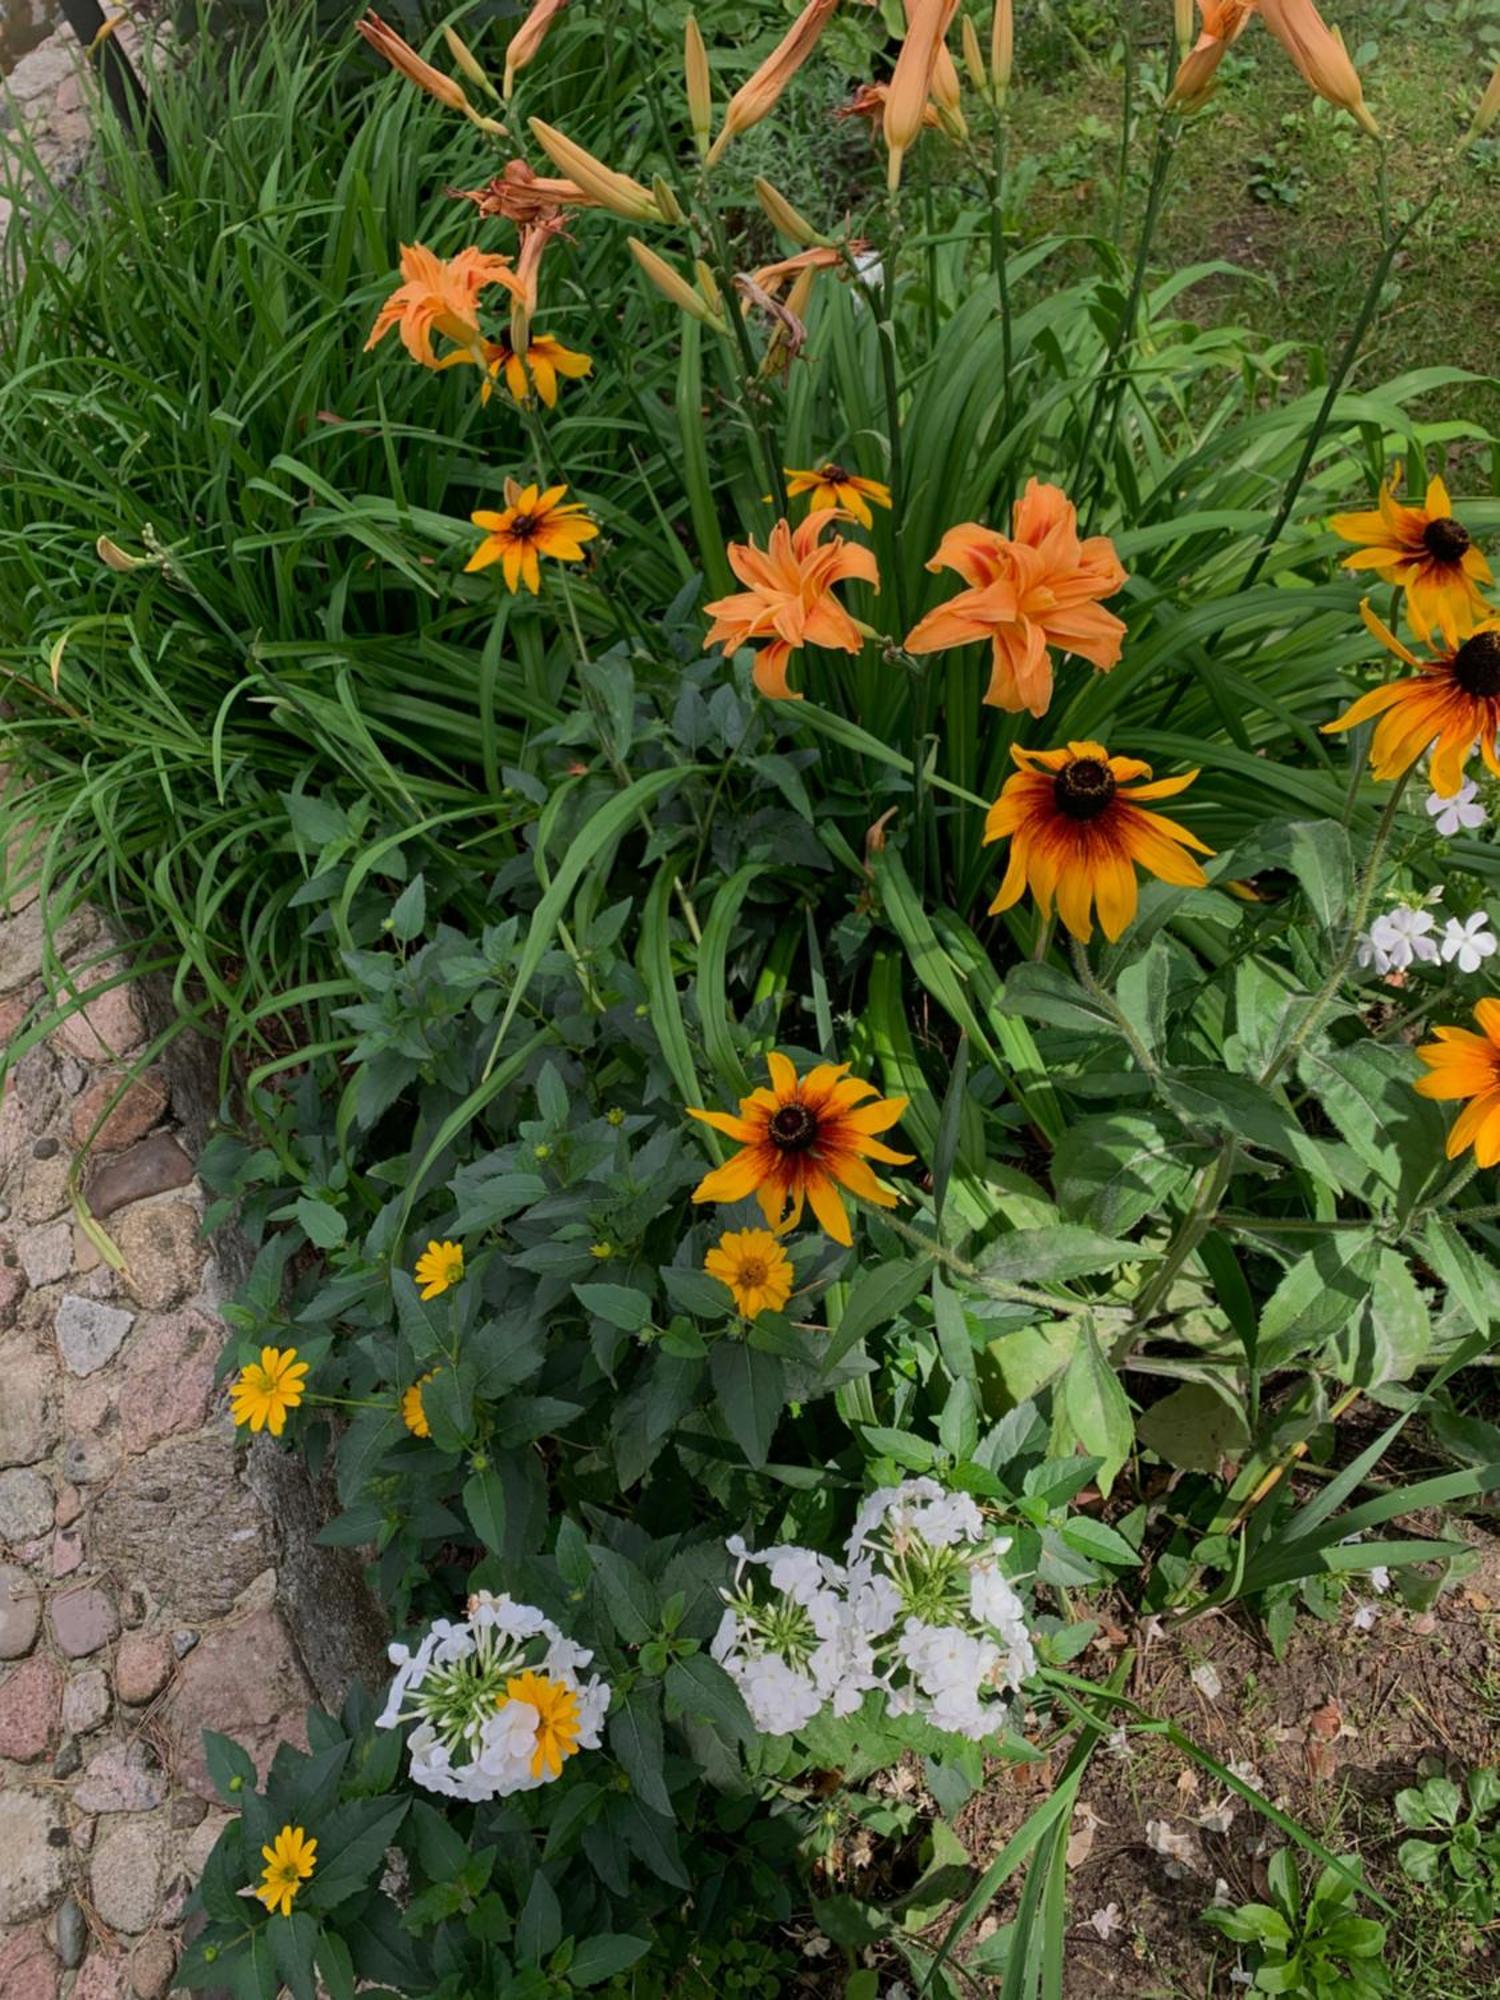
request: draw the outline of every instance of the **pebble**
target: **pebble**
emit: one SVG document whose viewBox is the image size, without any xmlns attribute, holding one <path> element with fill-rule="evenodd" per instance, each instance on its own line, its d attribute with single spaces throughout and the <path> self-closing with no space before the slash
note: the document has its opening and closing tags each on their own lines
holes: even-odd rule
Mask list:
<svg viewBox="0 0 1500 2000">
<path fill-rule="evenodd" d="M 64 1691 L 62 1708 L 63 1726 L 71 1735 L 83 1735 L 101 1726 L 109 1717 L 111 1700 L 108 1677 L 102 1669 L 92 1668 L 76 1675 L 68 1682 Z"/>
<path fill-rule="evenodd" d="M 34 1584 L 24 1571 L 12 1564 L 0 1564 L 0 1661 L 24 1657 L 35 1643 L 41 1620 L 41 1601 Z"/>
<path fill-rule="evenodd" d="M 104 1366 L 117 1352 L 134 1323 L 135 1314 L 68 1292 L 63 1296 L 56 1313 L 54 1329 L 65 1364 L 74 1375 L 85 1376 Z"/>
<path fill-rule="evenodd" d="M 102 1219 L 133 1203 L 189 1184 L 193 1177 L 193 1164 L 180 1142 L 170 1133 L 156 1133 L 136 1143 L 94 1172 L 87 1183 L 87 1202 L 92 1214 Z"/>
<path fill-rule="evenodd" d="M 15 1544 L 29 1541 L 44 1534 L 51 1526 L 53 1515 L 53 1495 L 51 1486 L 43 1475 L 28 1467 L 0 1472 L 0 1542 Z"/>
<path fill-rule="evenodd" d="M 170 1678 L 173 1664 L 172 1648 L 165 1635 L 130 1632 L 120 1641 L 115 1660 L 115 1688 L 119 1700 L 134 1705 L 143 1705 L 159 1694 Z"/>
<path fill-rule="evenodd" d="M 0 1924 L 15 1924 L 48 1911 L 64 1888 L 64 1856 L 52 1839 L 55 1823 L 51 1801 L 10 1786 L 0 1794 Z M 67 1842 L 67 1828 L 59 1828 L 64 1846 Z"/>
<path fill-rule="evenodd" d="M 138 2000 L 160 2000 L 169 1990 L 176 1967 L 176 1954 L 170 1941 L 161 1931 L 153 1931 L 142 1939 L 131 1959 L 130 1970 L 132 1990 Z"/>
<path fill-rule="evenodd" d="M 71 1894 L 58 1908 L 54 1921 L 54 1938 L 57 1954 L 65 1969 L 74 1969 L 81 1964 L 87 1948 L 88 1934 L 86 1921 L 79 1903 Z"/>
<path fill-rule="evenodd" d="M 145 1824 L 128 1824 L 111 1830 L 101 1840 L 90 1864 L 91 1899 L 98 1916 L 113 1929 L 136 1934 L 150 1927 L 160 1903 L 160 1841 L 157 1829 Z"/>
<path fill-rule="evenodd" d="M 112 1746 L 95 1754 L 74 1790 L 74 1803 L 80 1811 L 102 1813 L 151 1811 L 164 1802 L 168 1788 L 166 1778 L 147 1745 L 139 1740 L 124 1747 Z"/>
<path fill-rule="evenodd" d="M 47 1608 L 53 1636 L 59 1648 L 67 1657 L 75 1659 L 92 1655 L 116 1637 L 120 1628 L 113 1603 L 103 1590 L 93 1586 L 86 1586 L 53 1595 Z"/>
<path fill-rule="evenodd" d="M 199 1642 L 199 1635 L 197 1631 L 185 1627 L 174 1631 L 172 1637 L 173 1650 L 176 1658 L 182 1660 Z"/>
<path fill-rule="evenodd" d="M 55 1661 L 45 1653 L 33 1656 L 11 1670 L 0 1684 L 0 1756 L 18 1763 L 31 1763 L 47 1755 L 58 1732 L 62 1674 Z"/>
<path fill-rule="evenodd" d="M 48 1356 L 34 1353 L 6 1362 L 4 1393 L 0 1397 L 0 1468 L 31 1466 L 51 1452 L 58 1437 L 57 1384 L 55 1365 Z"/>
<path fill-rule="evenodd" d="M 58 1779 L 66 1779 L 76 1774 L 81 1767 L 82 1760 L 81 1751 L 76 1738 L 68 1736 L 61 1744 L 52 1765 L 52 1775 Z"/>
</svg>

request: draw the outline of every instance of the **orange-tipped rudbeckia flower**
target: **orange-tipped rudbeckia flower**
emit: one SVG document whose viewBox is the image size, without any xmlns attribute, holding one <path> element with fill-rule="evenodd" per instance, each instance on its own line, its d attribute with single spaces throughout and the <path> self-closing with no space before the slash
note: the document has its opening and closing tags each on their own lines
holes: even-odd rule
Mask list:
<svg viewBox="0 0 1500 2000">
<path fill-rule="evenodd" d="M 1480 1034 L 1453 1025 L 1434 1028 L 1436 1040 L 1418 1047 L 1417 1054 L 1431 1072 L 1414 1084 L 1418 1093 L 1437 1100 L 1469 1099 L 1447 1136 L 1446 1152 L 1452 1159 L 1472 1144 L 1480 1168 L 1500 1164 L 1500 999 L 1488 998 L 1479 1001 L 1473 1012 Z"/>
<path fill-rule="evenodd" d="M 1405 592 L 1408 617 L 1419 638 L 1427 641 L 1436 627 L 1451 646 L 1488 611 L 1479 586 L 1493 581 L 1490 566 L 1462 523 L 1454 517 L 1449 491 L 1440 476 L 1430 480 L 1422 507 L 1401 503 L 1395 495 L 1403 472 L 1399 463 L 1381 489 L 1376 509 L 1334 515 L 1328 526 L 1344 540 L 1359 545 L 1342 566 L 1351 570 L 1370 570 Z"/>
<path fill-rule="evenodd" d="M 1322 726 L 1322 733 L 1336 733 L 1379 715 L 1370 748 L 1370 763 L 1376 779 L 1394 779 L 1409 769 L 1424 752 L 1431 751 L 1430 776 L 1434 791 L 1449 798 L 1461 790 L 1467 760 L 1477 745 L 1491 773 L 1500 776 L 1495 737 L 1500 729 L 1500 615 L 1492 615 L 1475 627 L 1461 643 L 1420 660 L 1364 603 L 1361 608 L 1365 624 L 1392 653 L 1416 670 L 1416 677 L 1387 684 L 1358 698 L 1343 715 Z"/>
<path fill-rule="evenodd" d="M 914 1157 L 893 1151 L 876 1138 L 901 1119 L 907 1098 L 880 1099 L 873 1084 L 847 1076 L 848 1065 L 820 1064 L 800 1080 L 790 1060 L 778 1052 L 766 1057 L 772 1083 L 742 1098 L 738 1115 L 691 1108 L 689 1114 L 739 1142 L 741 1150 L 724 1165 L 709 1173 L 694 1190 L 693 1201 L 732 1203 L 754 1194 L 771 1229 L 796 1227 L 807 1203 L 825 1233 L 847 1248 L 852 1242 L 851 1227 L 837 1188 L 885 1208 L 896 1205 L 897 1192 L 876 1178 L 867 1161 L 904 1166 Z"/>
<path fill-rule="evenodd" d="M 581 379 L 592 371 L 591 357 L 567 348 L 552 336 L 533 333 L 526 348 L 518 354 L 508 343 L 487 343 L 491 376 L 502 375 L 513 399 L 519 403 L 528 400 L 533 384 L 542 403 L 550 410 L 557 405 L 558 378 Z"/>
<path fill-rule="evenodd" d="M 599 525 L 588 517 L 581 503 L 563 502 L 568 489 L 564 484 L 542 490 L 534 484 L 522 488 L 512 479 L 505 480 L 506 509 L 502 512 L 480 510 L 470 514 L 472 523 L 486 531 L 485 538 L 465 566 L 466 574 L 501 562 L 506 587 L 514 592 L 521 582 L 535 595 L 540 587 L 539 557 L 546 556 L 555 560 L 574 561 L 583 560 L 583 543 L 599 534 Z"/>
<path fill-rule="evenodd" d="M 1176 886 L 1204 887 L 1207 877 L 1185 849 L 1213 852 L 1182 825 L 1147 808 L 1149 803 L 1183 792 L 1199 773 L 1151 782 L 1151 767 L 1137 760 L 1110 755 L 1102 744 L 1078 740 L 1051 752 L 1011 747 L 1011 757 L 1019 766 L 986 816 L 985 843 L 1009 837 L 1012 841 L 1007 872 L 990 910 L 993 915 L 1012 906 L 1029 886 L 1044 916 L 1051 916 L 1053 903 L 1069 932 L 1085 944 L 1091 938 L 1093 906 L 1106 937 L 1116 942 L 1134 918 L 1138 906 L 1137 866 Z"/>
<path fill-rule="evenodd" d="M 446 261 L 420 244 L 401 247 L 400 264 L 403 282 L 381 308 L 364 349 L 370 352 L 395 327 L 410 356 L 428 369 L 439 370 L 458 363 L 472 362 L 488 375 L 489 359 L 478 321 L 478 302 L 484 290 L 498 283 L 515 296 L 520 286 L 508 258 L 470 246 Z M 440 357 L 432 344 L 436 334 L 454 343 L 449 352 Z"/>
<path fill-rule="evenodd" d="M 869 503 L 888 510 L 893 505 L 889 485 L 851 473 L 837 462 L 826 462 L 814 468 L 799 470 L 785 467 L 788 498 L 809 494 L 809 513 L 836 510 L 852 517 L 868 529 L 874 525 Z"/>
<path fill-rule="evenodd" d="M 1032 479 L 1015 507 L 1012 537 L 970 522 L 948 531 L 927 569 L 954 569 L 971 587 L 919 621 L 904 643 L 909 653 L 926 654 L 977 641 L 991 642 L 993 668 L 983 701 L 1015 713 L 1026 709 L 1039 718 L 1049 706 L 1054 685 L 1049 646 L 1085 657 L 1100 672 L 1118 664 L 1126 627 L 1097 602 L 1122 587 L 1127 576 L 1108 537 L 1079 538 L 1076 511 L 1058 487 Z"/>
<path fill-rule="evenodd" d="M 831 592 L 833 583 L 854 578 L 878 587 L 878 572 L 873 552 L 838 535 L 823 543 L 823 531 L 843 516 L 832 510 L 812 512 L 793 530 L 785 520 L 776 523 L 764 552 L 752 542 L 728 545 L 728 558 L 735 575 L 747 590 L 709 603 L 705 608 L 714 621 L 705 642 L 730 652 L 753 641 L 766 641 L 756 655 L 753 681 L 762 694 L 772 699 L 801 699 L 787 682 L 786 671 L 792 652 L 810 644 L 852 653 L 860 652 L 865 638 L 860 628 Z"/>
</svg>

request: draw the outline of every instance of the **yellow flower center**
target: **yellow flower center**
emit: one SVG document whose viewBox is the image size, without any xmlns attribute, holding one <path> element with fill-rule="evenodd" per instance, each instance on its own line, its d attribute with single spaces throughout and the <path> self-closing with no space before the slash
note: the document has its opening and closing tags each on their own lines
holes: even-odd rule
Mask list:
<svg viewBox="0 0 1500 2000">
<path fill-rule="evenodd" d="M 1054 797 L 1058 809 L 1068 817 L 1081 822 L 1093 820 L 1105 811 L 1115 795 L 1116 781 L 1107 764 L 1097 758 L 1078 758 L 1058 772 L 1054 785 Z"/>
<path fill-rule="evenodd" d="M 1500 697 L 1500 632 L 1486 631 L 1474 635 L 1464 642 L 1453 658 L 1451 671 L 1455 682 L 1466 695 L 1476 699 Z"/>
<path fill-rule="evenodd" d="M 1461 522 L 1451 516 L 1437 518 L 1428 523 L 1422 535 L 1423 544 L 1429 554 L 1442 563 L 1459 564 L 1471 545 L 1471 536 Z"/>
<path fill-rule="evenodd" d="M 774 1145 L 782 1151 L 793 1152 L 804 1151 L 814 1143 L 818 1132 L 818 1122 L 814 1113 L 803 1103 L 796 1101 L 782 1106 L 771 1116 L 768 1127 L 769 1135 Z"/>
</svg>

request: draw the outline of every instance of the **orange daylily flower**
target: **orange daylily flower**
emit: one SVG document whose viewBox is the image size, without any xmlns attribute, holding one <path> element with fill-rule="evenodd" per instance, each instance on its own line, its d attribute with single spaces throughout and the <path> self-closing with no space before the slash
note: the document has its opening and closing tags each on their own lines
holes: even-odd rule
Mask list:
<svg viewBox="0 0 1500 2000">
<path fill-rule="evenodd" d="M 875 1177 L 868 1160 L 903 1166 L 914 1157 L 893 1151 L 875 1136 L 894 1126 L 906 1109 L 907 1098 L 880 1099 L 875 1085 L 848 1076 L 848 1065 L 821 1063 L 800 1080 L 787 1056 L 773 1052 L 766 1057 L 772 1086 L 758 1088 L 740 1101 L 739 1115 L 689 1108 L 689 1114 L 735 1140 L 741 1148 L 725 1165 L 709 1173 L 694 1190 L 693 1201 L 733 1203 L 754 1193 L 771 1230 L 793 1229 L 800 1222 L 806 1201 L 824 1232 L 846 1248 L 852 1244 L 851 1227 L 837 1188 L 883 1207 L 895 1207 L 898 1193 Z"/>
<path fill-rule="evenodd" d="M 854 259 L 869 246 L 865 239 L 853 239 L 842 249 L 830 246 L 814 246 L 756 270 L 749 275 L 753 286 L 774 298 L 788 283 L 805 273 L 837 268 L 844 264 L 846 255 Z"/>
<path fill-rule="evenodd" d="M 905 641 L 907 652 L 926 654 L 985 639 L 991 642 L 993 669 L 983 701 L 1015 713 L 1026 709 L 1039 718 L 1050 704 L 1054 679 L 1049 647 L 1086 658 L 1099 672 L 1110 671 L 1119 661 L 1126 627 L 1097 602 L 1122 587 L 1127 576 L 1108 537 L 1079 538 L 1076 511 L 1060 489 L 1032 478 L 1014 508 L 1012 536 L 969 522 L 948 531 L 927 569 L 954 569 L 971 587 L 921 619 Z"/>
<path fill-rule="evenodd" d="M 1437 1100 L 1469 1099 L 1450 1131 L 1446 1144 L 1447 1157 L 1454 1158 L 1472 1144 L 1477 1165 L 1484 1168 L 1500 1163 L 1500 999 L 1486 998 L 1479 1001 L 1473 1012 L 1480 1034 L 1455 1026 L 1436 1026 L 1434 1041 L 1419 1046 L 1416 1052 L 1431 1072 L 1417 1080 L 1414 1087 L 1419 1094 Z"/>
<path fill-rule="evenodd" d="M 403 282 L 381 308 L 364 348 L 368 353 L 395 327 L 409 354 L 424 367 L 438 371 L 459 362 L 472 362 L 487 373 L 489 364 L 478 322 L 478 300 L 485 289 L 498 283 L 515 295 L 520 286 L 508 258 L 470 246 L 447 261 L 421 245 L 403 245 L 399 254 Z M 432 345 L 435 333 L 455 344 L 441 359 Z"/>
<path fill-rule="evenodd" d="M 1012 839 L 1007 872 L 989 911 L 994 915 L 1012 906 L 1029 886 L 1044 916 L 1051 916 L 1054 901 L 1065 927 L 1084 944 L 1090 940 L 1094 905 L 1106 938 L 1116 942 L 1134 918 L 1138 907 L 1137 864 L 1162 880 L 1181 886 L 1204 886 L 1208 878 L 1184 848 L 1213 852 L 1175 820 L 1146 809 L 1145 802 L 1177 795 L 1196 779 L 1198 772 L 1152 782 L 1149 764 L 1109 754 L 1103 745 L 1084 740 L 1047 752 L 1011 746 L 1012 759 L 1019 767 L 987 814 L 984 840 Z"/>
<path fill-rule="evenodd" d="M 770 112 L 797 71 L 810 56 L 837 7 L 839 0 L 808 0 L 794 22 L 769 56 L 763 61 L 729 101 L 722 126 L 707 156 L 707 164 L 714 165 L 735 135 L 752 127 Z"/>
<path fill-rule="evenodd" d="M 1255 0 L 1201 0 L 1202 30 L 1196 42 L 1184 57 L 1179 67 L 1168 102 L 1170 107 L 1186 110 L 1197 108 L 1210 94 L 1219 65 L 1225 52 L 1243 33 L 1255 10 Z"/>
<path fill-rule="evenodd" d="M 469 516 L 474 525 L 485 530 L 485 538 L 465 566 L 466 574 L 479 571 L 499 561 L 507 588 L 514 592 L 522 581 L 533 595 L 540 589 L 539 556 L 564 561 L 583 560 L 583 543 L 600 534 L 599 525 L 588 516 L 581 503 L 563 501 L 568 489 L 564 484 L 542 490 L 533 483 L 524 488 L 508 477 L 505 483 L 506 508 L 502 513 L 478 509 Z"/>
<path fill-rule="evenodd" d="M 1475 626 L 1461 643 L 1436 652 L 1429 641 L 1430 658 L 1420 660 L 1364 602 L 1360 610 L 1367 627 L 1389 651 L 1415 670 L 1416 677 L 1392 682 L 1360 696 L 1342 716 L 1322 726 L 1322 733 L 1339 732 L 1380 715 L 1370 746 L 1370 761 L 1375 778 L 1385 780 L 1398 777 L 1429 751 L 1432 789 L 1445 798 L 1460 791 L 1467 762 L 1477 745 L 1488 769 L 1500 778 L 1496 739 L 1500 726 L 1500 615 L 1491 615 Z"/>
<path fill-rule="evenodd" d="M 849 515 L 868 529 L 873 527 L 870 502 L 888 511 L 892 505 L 891 491 L 887 484 L 851 473 L 838 463 L 825 462 L 815 468 L 800 470 L 784 468 L 789 499 L 808 493 L 810 514 L 833 509 Z"/>
<path fill-rule="evenodd" d="M 1418 637 L 1427 642 L 1435 625 L 1451 647 L 1489 610 L 1479 586 L 1493 581 L 1490 566 L 1462 523 L 1454 517 L 1448 488 L 1439 476 L 1430 480 L 1422 507 L 1406 504 L 1395 498 L 1403 470 L 1399 462 L 1381 489 L 1375 510 L 1335 514 L 1328 526 L 1344 540 L 1360 545 L 1342 566 L 1351 570 L 1368 569 L 1405 592 L 1407 613 Z"/>
<path fill-rule="evenodd" d="M 883 123 L 888 87 L 885 83 L 866 82 L 858 85 L 850 99 L 833 110 L 832 116 L 837 119 L 864 118 L 873 129 Z M 923 129 L 939 129 L 942 123 L 935 108 L 929 103 L 924 112 Z"/>
<path fill-rule="evenodd" d="M 727 546 L 730 567 L 747 590 L 709 603 L 705 608 L 714 621 L 705 640 L 729 653 L 756 640 L 766 641 L 755 656 L 754 683 L 769 699 L 801 699 L 787 682 L 786 671 L 792 652 L 810 644 L 857 654 L 865 641 L 860 628 L 831 592 L 834 583 L 852 578 L 880 587 L 874 552 L 837 534 L 823 543 L 823 530 L 845 517 L 831 510 L 810 513 L 794 530 L 784 519 L 775 524 L 764 552 L 752 541 Z"/>
<path fill-rule="evenodd" d="M 569 0 L 533 0 L 530 12 L 511 40 L 506 51 L 506 63 L 502 94 L 508 100 L 512 93 L 515 75 L 535 58 L 554 20 Z"/>
</svg>

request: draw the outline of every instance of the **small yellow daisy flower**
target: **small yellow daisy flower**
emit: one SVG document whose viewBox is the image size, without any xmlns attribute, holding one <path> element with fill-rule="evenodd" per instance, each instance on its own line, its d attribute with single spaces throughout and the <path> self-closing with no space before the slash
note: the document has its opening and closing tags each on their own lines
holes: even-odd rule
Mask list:
<svg viewBox="0 0 1500 2000">
<path fill-rule="evenodd" d="M 461 1281 L 466 1273 L 462 1245 L 451 1241 L 430 1240 L 425 1251 L 417 1260 L 414 1273 L 423 1301 L 437 1297 Z"/>
<path fill-rule="evenodd" d="M 419 1380 L 405 1391 L 401 1399 L 400 1408 L 403 1422 L 411 1433 L 422 1440 L 431 1436 L 430 1425 L 425 1414 L 422 1395 L 424 1385 L 433 1380 L 439 1371 L 434 1369 L 423 1375 Z"/>
<path fill-rule="evenodd" d="M 231 1410 L 236 1426 L 248 1425 L 256 1433 L 267 1427 L 273 1436 L 281 1436 L 288 1412 L 301 1404 L 309 1364 L 297 1361 L 295 1349 L 280 1350 L 269 1346 L 262 1348 L 259 1362 L 248 1364 L 241 1369 L 231 1390 Z"/>
<path fill-rule="evenodd" d="M 764 1309 L 778 1311 L 786 1304 L 794 1285 L 793 1267 L 780 1243 L 770 1231 L 761 1229 L 725 1232 L 705 1257 L 705 1271 L 730 1289 L 737 1309 L 746 1319 L 753 1319 Z"/>
<path fill-rule="evenodd" d="M 273 1845 L 263 1846 L 261 1852 L 266 1863 L 261 1883 L 254 1893 L 271 1913 L 288 1916 L 302 1882 L 314 1874 L 317 1840 L 306 1838 L 302 1828 L 283 1825 Z"/>
<path fill-rule="evenodd" d="M 505 1692 L 497 1698 L 497 1707 L 503 1708 L 512 1702 L 527 1704 L 535 1711 L 537 1718 L 530 1772 L 533 1779 L 554 1779 L 560 1774 L 564 1760 L 577 1753 L 580 1728 L 577 1692 L 543 1672 L 528 1670 L 507 1680 Z"/>
</svg>

